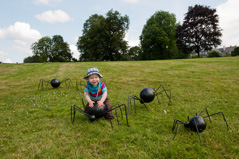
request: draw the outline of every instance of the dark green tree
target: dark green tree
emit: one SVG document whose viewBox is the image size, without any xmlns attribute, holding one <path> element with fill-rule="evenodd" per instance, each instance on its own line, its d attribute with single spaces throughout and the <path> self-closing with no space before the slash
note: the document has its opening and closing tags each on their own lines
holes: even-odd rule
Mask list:
<svg viewBox="0 0 239 159">
<path fill-rule="evenodd" d="M 33 56 L 35 56 L 34 60 L 35 59 L 38 60 L 34 62 L 47 62 L 49 59 L 49 57 L 51 53 L 52 43 L 52 39 L 50 37 L 46 36 L 47 37 L 44 37 L 40 39 L 36 42 L 31 45 L 32 53 L 33 51 Z"/>
<path fill-rule="evenodd" d="M 108 60 L 112 61 L 119 60 L 123 60 L 125 55 L 127 52 L 127 42 L 124 40 L 125 34 L 129 27 L 129 19 L 127 15 L 123 16 L 117 11 L 110 10 L 106 15 L 106 18 L 101 15 L 93 14 L 84 24 L 83 35 L 78 39 L 77 46 L 78 49 L 81 54 L 80 61 L 99 61 Z"/>
<path fill-rule="evenodd" d="M 33 53 L 33 55 L 32 57 L 28 57 L 24 59 L 24 62 L 68 62 L 73 60 L 72 54 L 68 43 L 64 42 L 63 37 L 59 35 L 54 35 L 52 39 L 51 38 L 47 36 L 40 39 L 36 42 L 32 44 L 31 48 Z"/>
<path fill-rule="evenodd" d="M 128 50 L 127 59 L 128 60 L 138 60 L 139 58 L 139 56 L 141 49 L 139 46 L 136 46 L 132 47 Z"/>
<path fill-rule="evenodd" d="M 208 52 L 207 57 L 221 57 L 221 56 L 220 52 L 215 50 L 212 50 Z"/>
<path fill-rule="evenodd" d="M 221 30 L 218 25 L 219 25 L 218 15 L 216 13 L 216 9 L 211 9 L 210 7 L 206 6 L 199 5 L 195 5 L 194 7 L 191 6 L 189 7 L 183 22 L 182 26 L 179 27 L 178 32 L 178 37 L 184 46 L 188 46 L 198 54 L 198 57 L 200 57 L 200 52 L 203 51 L 208 51 L 212 49 L 214 47 L 216 47 L 221 44 L 221 42 L 220 38 L 222 35 Z"/>
<path fill-rule="evenodd" d="M 64 42 L 63 37 L 59 35 L 54 35 L 52 39 L 52 43 L 51 54 L 49 58 L 50 58 L 49 62 L 68 62 L 72 60 L 72 54 L 68 43 Z"/>
<path fill-rule="evenodd" d="M 141 46 L 142 52 L 141 50 L 140 58 L 143 60 L 149 60 L 168 59 L 173 58 L 177 52 L 176 41 L 175 35 L 176 33 L 176 25 L 177 27 L 175 15 L 168 12 L 162 11 L 157 11 L 154 15 L 149 18 L 143 28 L 142 33 L 140 37 Z"/>
<path fill-rule="evenodd" d="M 239 56 L 239 47 L 235 47 L 233 51 L 231 52 L 231 56 Z"/>
</svg>

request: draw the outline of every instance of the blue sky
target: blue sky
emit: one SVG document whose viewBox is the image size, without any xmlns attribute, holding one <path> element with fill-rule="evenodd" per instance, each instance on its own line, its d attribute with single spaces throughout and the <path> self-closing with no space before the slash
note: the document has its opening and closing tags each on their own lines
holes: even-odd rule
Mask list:
<svg viewBox="0 0 239 159">
<path fill-rule="evenodd" d="M 70 46 L 71 50 L 74 54 L 74 57 L 79 58 L 79 52 L 77 51 L 76 44 L 78 37 L 82 35 L 83 25 L 88 18 L 93 14 L 97 14 L 105 16 L 108 11 L 112 9 L 118 11 L 123 16 L 128 14 L 130 21 L 130 26 L 125 38 L 131 47 L 139 44 L 139 37 L 146 22 L 156 11 L 167 11 L 176 15 L 177 21 L 182 23 L 184 16 L 187 11 L 189 6 L 193 6 L 197 4 L 209 6 L 217 9 L 217 13 L 219 16 L 219 23 L 221 28 L 223 29 L 222 46 L 239 45 L 239 16 L 237 12 L 239 4 L 239 0 L 20 0 L 7 0 L 1 2 L 0 17 L 0 61 L 8 63 L 22 63 L 25 57 L 32 56 L 32 52 L 30 48 L 31 44 L 45 36 L 61 35 Z"/>
</svg>

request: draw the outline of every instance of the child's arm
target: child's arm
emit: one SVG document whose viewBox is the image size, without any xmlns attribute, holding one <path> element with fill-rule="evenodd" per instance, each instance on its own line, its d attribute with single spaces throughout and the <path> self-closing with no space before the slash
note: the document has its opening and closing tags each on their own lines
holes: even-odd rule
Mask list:
<svg viewBox="0 0 239 159">
<path fill-rule="evenodd" d="M 98 103 L 98 106 L 103 106 L 103 103 L 107 97 L 107 91 L 105 91 L 102 96 L 101 100 L 100 100 L 96 103 Z"/>
<path fill-rule="evenodd" d="M 93 103 L 95 103 L 90 99 L 89 94 L 90 93 L 84 92 L 84 96 L 88 103 L 89 103 L 89 107 L 93 107 Z"/>
</svg>

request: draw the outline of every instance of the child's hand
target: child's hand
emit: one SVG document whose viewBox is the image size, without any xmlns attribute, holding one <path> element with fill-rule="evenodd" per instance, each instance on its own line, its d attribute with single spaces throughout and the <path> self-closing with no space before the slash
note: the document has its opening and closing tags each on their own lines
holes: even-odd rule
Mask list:
<svg viewBox="0 0 239 159">
<path fill-rule="evenodd" d="M 101 101 L 97 101 L 99 107 L 102 107 L 103 105 L 103 101 L 99 100 Z"/>
<path fill-rule="evenodd" d="M 92 101 L 89 102 L 89 107 L 93 108 L 92 107 L 94 106 L 94 102 Z"/>
</svg>

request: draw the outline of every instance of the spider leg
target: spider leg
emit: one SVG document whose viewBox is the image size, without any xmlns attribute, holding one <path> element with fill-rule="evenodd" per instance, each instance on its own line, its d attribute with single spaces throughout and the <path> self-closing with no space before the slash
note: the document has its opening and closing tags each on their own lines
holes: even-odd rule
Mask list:
<svg viewBox="0 0 239 159">
<path fill-rule="evenodd" d="M 81 108 L 75 105 L 71 107 L 71 119 L 73 124 L 74 122 L 76 111 L 76 110 L 84 114 L 89 117 L 90 117 L 90 115 L 82 110 Z M 74 109 L 74 112 L 72 112 L 72 109 Z"/>
<path fill-rule="evenodd" d="M 44 81 L 45 82 L 49 84 L 50 84 L 50 82 L 43 79 L 40 79 L 39 85 L 38 86 L 38 90 L 40 86 L 42 90 L 44 88 L 43 85 Z M 48 86 L 48 85 L 47 84 L 47 86 Z"/>
<path fill-rule="evenodd" d="M 130 109 L 129 107 L 131 107 L 131 111 L 132 109 L 132 103 L 131 102 L 132 96 L 129 95 L 128 98 L 128 114 Z"/>
<path fill-rule="evenodd" d="M 67 81 L 67 83 L 65 83 L 69 90 L 70 84 L 74 89 L 74 87 L 70 78 L 66 78 L 59 83 L 63 83 Z"/>
<path fill-rule="evenodd" d="M 77 92 L 79 90 L 78 87 L 79 84 L 81 88 L 83 91 L 84 89 L 84 87 L 85 85 L 83 81 L 78 82 L 77 80 L 76 82 L 76 86 Z"/>
<path fill-rule="evenodd" d="M 222 114 L 224 120 L 226 124 L 227 128 L 229 128 L 228 124 L 224 115 L 223 112 L 218 112 L 204 117 L 202 118 L 205 118 L 209 117 L 210 119 L 210 115 L 211 116 L 219 114 Z"/>
<path fill-rule="evenodd" d="M 109 110 L 106 111 L 108 112 L 114 110 L 122 106 L 124 106 L 126 119 L 126 122 L 129 128 L 128 116 L 127 113 L 127 109 L 125 104 L 121 104 L 120 106 L 119 104 L 113 108 Z"/>
<path fill-rule="evenodd" d="M 164 91 L 167 96 L 169 101 L 168 104 L 168 106 L 171 102 L 172 104 L 171 99 L 171 90 L 169 89 L 165 89 L 163 85 L 161 83 L 160 86 L 156 89 L 155 90 L 155 95 L 158 96 L 159 94 L 163 94 Z M 159 92 L 156 92 L 162 87 L 163 90 Z M 162 95 L 163 101 L 164 104 L 164 99 Z M 170 94 L 166 93 L 169 92 L 170 92 Z M 159 100 L 158 99 L 158 101 L 159 101 Z"/>
<path fill-rule="evenodd" d="M 200 142 L 201 146 L 202 144 L 199 132 L 196 122 L 195 118 L 194 120 L 196 127 L 197 132 Z"/>
<path fill-rule="evenodd" d="M 179 124 L 184 124 L 185 123 L 177 119 L 174 120 L 172 131 L 175 129 L 175 133 L 173 139 L 174 140 L 174 138 L 176 137 L 176 133 L 177 133 L 178 127 Z M 176 129 L 175 128 L 176 128 Z"/>
<path fill-rule="evenodd" d="M 205 110 L 209 118 L 210 123 L 211 121 L 211 119 L 208 112 L 207 108 L 205 108 L 199 113 L 199 117 Z"/>
</svg>

